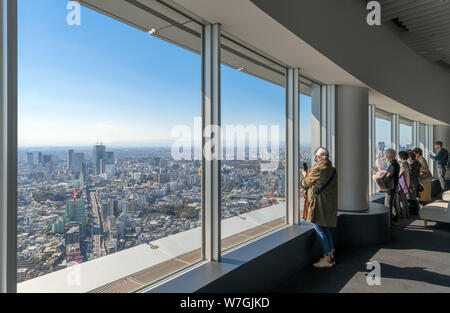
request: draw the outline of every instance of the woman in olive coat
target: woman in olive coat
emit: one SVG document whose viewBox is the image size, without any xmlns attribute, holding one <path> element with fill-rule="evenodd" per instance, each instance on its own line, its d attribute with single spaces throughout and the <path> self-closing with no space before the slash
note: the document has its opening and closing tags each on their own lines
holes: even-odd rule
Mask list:
<svg viewBox="0 0 450 313">
<path fill-rule="evenodd" d="M 329 159 L 329 152 L 324 148 L 320 148 L 316 150 L 315 157 L 316 165 L 309 172 L 303 171 L 303 179 L 300 185 L 307 190 L 307 196 L 310 202 L 309 209 L 306 220 L 313 224 L 321 243 L 323 249 L 324 255 L 317 263 L 313 263 L 315 268 L 327 268 L 335 266 L 333 239 L 331 233 L 330 228 L 336 227 L 337 221 L 337 176 L 336 171 Z"/>
</svg>

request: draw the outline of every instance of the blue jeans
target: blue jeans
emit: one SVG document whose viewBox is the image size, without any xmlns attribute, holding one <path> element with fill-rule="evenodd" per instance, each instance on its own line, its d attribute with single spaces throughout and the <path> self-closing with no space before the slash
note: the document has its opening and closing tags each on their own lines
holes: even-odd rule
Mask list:
<svg viewBox="0 0 450 313">
<path fill-rule="evenodd" d="M 333 241 L 332 235 L 329 227 L 325 227 L 314 224 L 313 225 L 313 226 L 319 238 L 325 256 L 327 256 L 331 254 L 334 250 Z"/>
</svg>

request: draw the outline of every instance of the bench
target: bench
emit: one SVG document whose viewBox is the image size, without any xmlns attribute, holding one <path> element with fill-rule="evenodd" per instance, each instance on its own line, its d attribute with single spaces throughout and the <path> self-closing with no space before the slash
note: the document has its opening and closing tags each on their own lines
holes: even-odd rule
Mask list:
<svg viewBox="0 0 450 313">
<path fill-rule="evenodd" d="M 427 226 L 427 222 L 428 220 L 437 222 L 450 223 L 450 203 L 448 199 L 450 195 L 449 193 L 443 193 L 443 200 L 435 201 L 425 206 L 420 209 L 419 214 L 420 218 L 424 220 L 424 225 Z"/>
<path fill-rule="evenodd" d="M 446 191 L 445 191 L 442 196 L 442 200 L 444 201 L 448 201 L 446 202 L 450 201 L 450 190 Z"/>
</svg>

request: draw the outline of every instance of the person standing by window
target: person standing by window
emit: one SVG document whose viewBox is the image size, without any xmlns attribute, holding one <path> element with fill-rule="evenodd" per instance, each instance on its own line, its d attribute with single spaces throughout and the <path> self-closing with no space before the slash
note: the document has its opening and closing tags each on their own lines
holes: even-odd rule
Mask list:
<svg viewBox="0 0 450 313">
<path fill-rule="evenodd" d="M 390 183 L 386 185 L 389 187 L 385 193 L 385 206 L 389 207 L 391 219 L 392 222 L 397 222 L 399 217 L 399 208 L 398 193 L 399 179 L 400 167 L 396 159 L 396 151 L 390 148 L 385 150 L 385 156 L 388 163 L 388 170 L 387 179 L 390 179 Z M 393 214 L 393 209 L 395 209 L 395 217 Z"/>
<path fill-rule="evenodd" d="M 334 249 L 333 238 L 330 229 L 336 227 L 337 221 L 337 175 L 336 170 L 329 159 L 329 152 L 323 147 L 316 149 L 315 156 L 316 165 L 309 172 L 302 170 L 303 178 L 300 185 L 307 190 L 307 195 L 310 202 L 309 209 L 306 216 L 306 221 L 312 223 L 322 246 L 324 256 L 317 262 L 312 265 L 317 268 L 329 268 L 335 266 Z"/>
<path fill-rule="evenodd" d="M 420 192 L 420 196 L 419 201 L 422 202 L 430 202 L 431 200 L 431 183 L 432 177 L 431 172 L 428 166 L 428 164 L 423 155 L 422 149 L 416 147 L 413 151 L 415 154 L 416 158 L 419 162 L 421 165 L 419 179 L 420 177 L 420 183 L 423 187 L 423 191 Z"/>
<path fill-rule="evenodd" d="M 400 161 L 399 162 L 400 167 L 399 178 L 399 190 L 398 190 L 400 206 L 401 210 L 401 214 L 403 218 L 409 218 L 408 200 L 410 196 L 409 191 L 411 185 L 410 182 L 410 169 L 407 161 L 408 157 L 408 153 L 405 151 L 399 151 L 399 157 Z"/>
<path fill-rule="evenodd" d="M 443 142 L 441 141 L 436 141 L 434 145 L 434 147 L 437 152 L 436 156 L 431 152 L 429 152 L 430 157 L 436 162 L 438 174 L 438 178 L 441 186 L 442 191 L 446 191 L 446 179 L 445 179 L 448 160 L 449 155 L 448 151 L 444 148 L 443 147 Z"/>
<path fill-rule="evenodd" d="M 421 166 L 420 162 L 416 160 L 415 152 L 408 150 L 408 162 L 410 169 L 410 187 L 409 191 L 410 193 L 408 203 L 409 201 L 409 207 L 411 214 L 417 215 L 419 208 L 419 204 L 417 200 L 419 194 L 420 172 Z"/>
</svg>

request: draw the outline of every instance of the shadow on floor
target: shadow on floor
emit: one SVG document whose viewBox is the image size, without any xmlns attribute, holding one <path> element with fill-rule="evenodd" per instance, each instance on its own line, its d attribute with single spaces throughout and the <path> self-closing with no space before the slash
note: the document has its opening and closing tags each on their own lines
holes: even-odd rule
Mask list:
<svg viewBox="0 0 450 313">
<path fill-rule="evenodd" d="M 423 282 L 435 285 L 446 287 L 450 287 L 450 276 L 430 271 L 426 268 L 422 267 L 399 267 L 384 263 L 380 263 L 382 271 L 382 277 L 385 278 L 401 279 L 419 282 Z"/>
<path fill-rule="evenodd" d="M 303 270 L 274 290 L 281 292 L 330 292 L 334 293 L 344 291 L 357 291 L 362 292 L 366 291 L 367 286 L 363 277 L 369 271 L 366 267 L 366 263 L 375 259 L 381 264 L 382 278 L 390 278 L 385 285 L 376 291 L 386 292 L 403 292 L 419 288 L 420 284 L 433 287 L 448 287 L 450 292 L 450 276 L 438 272 L 444 270 L 448 273 L 450 269 L 450 224 L 432 224 L 427 227 L 423 226 L 423 222 L 415 217 L 403 221 L 392 229 L 392 238 L 390 242 L 382 245 L 362 246 L 347 246 L 341 247 L 336 255 L 337 265 L 334 269 L 314 269 L 312 266 Z M 402 280 L 402 284 L 398 285 L 398 280 Z M 397 289 L 401 286 L 403 290 Z"/>
</svg>

